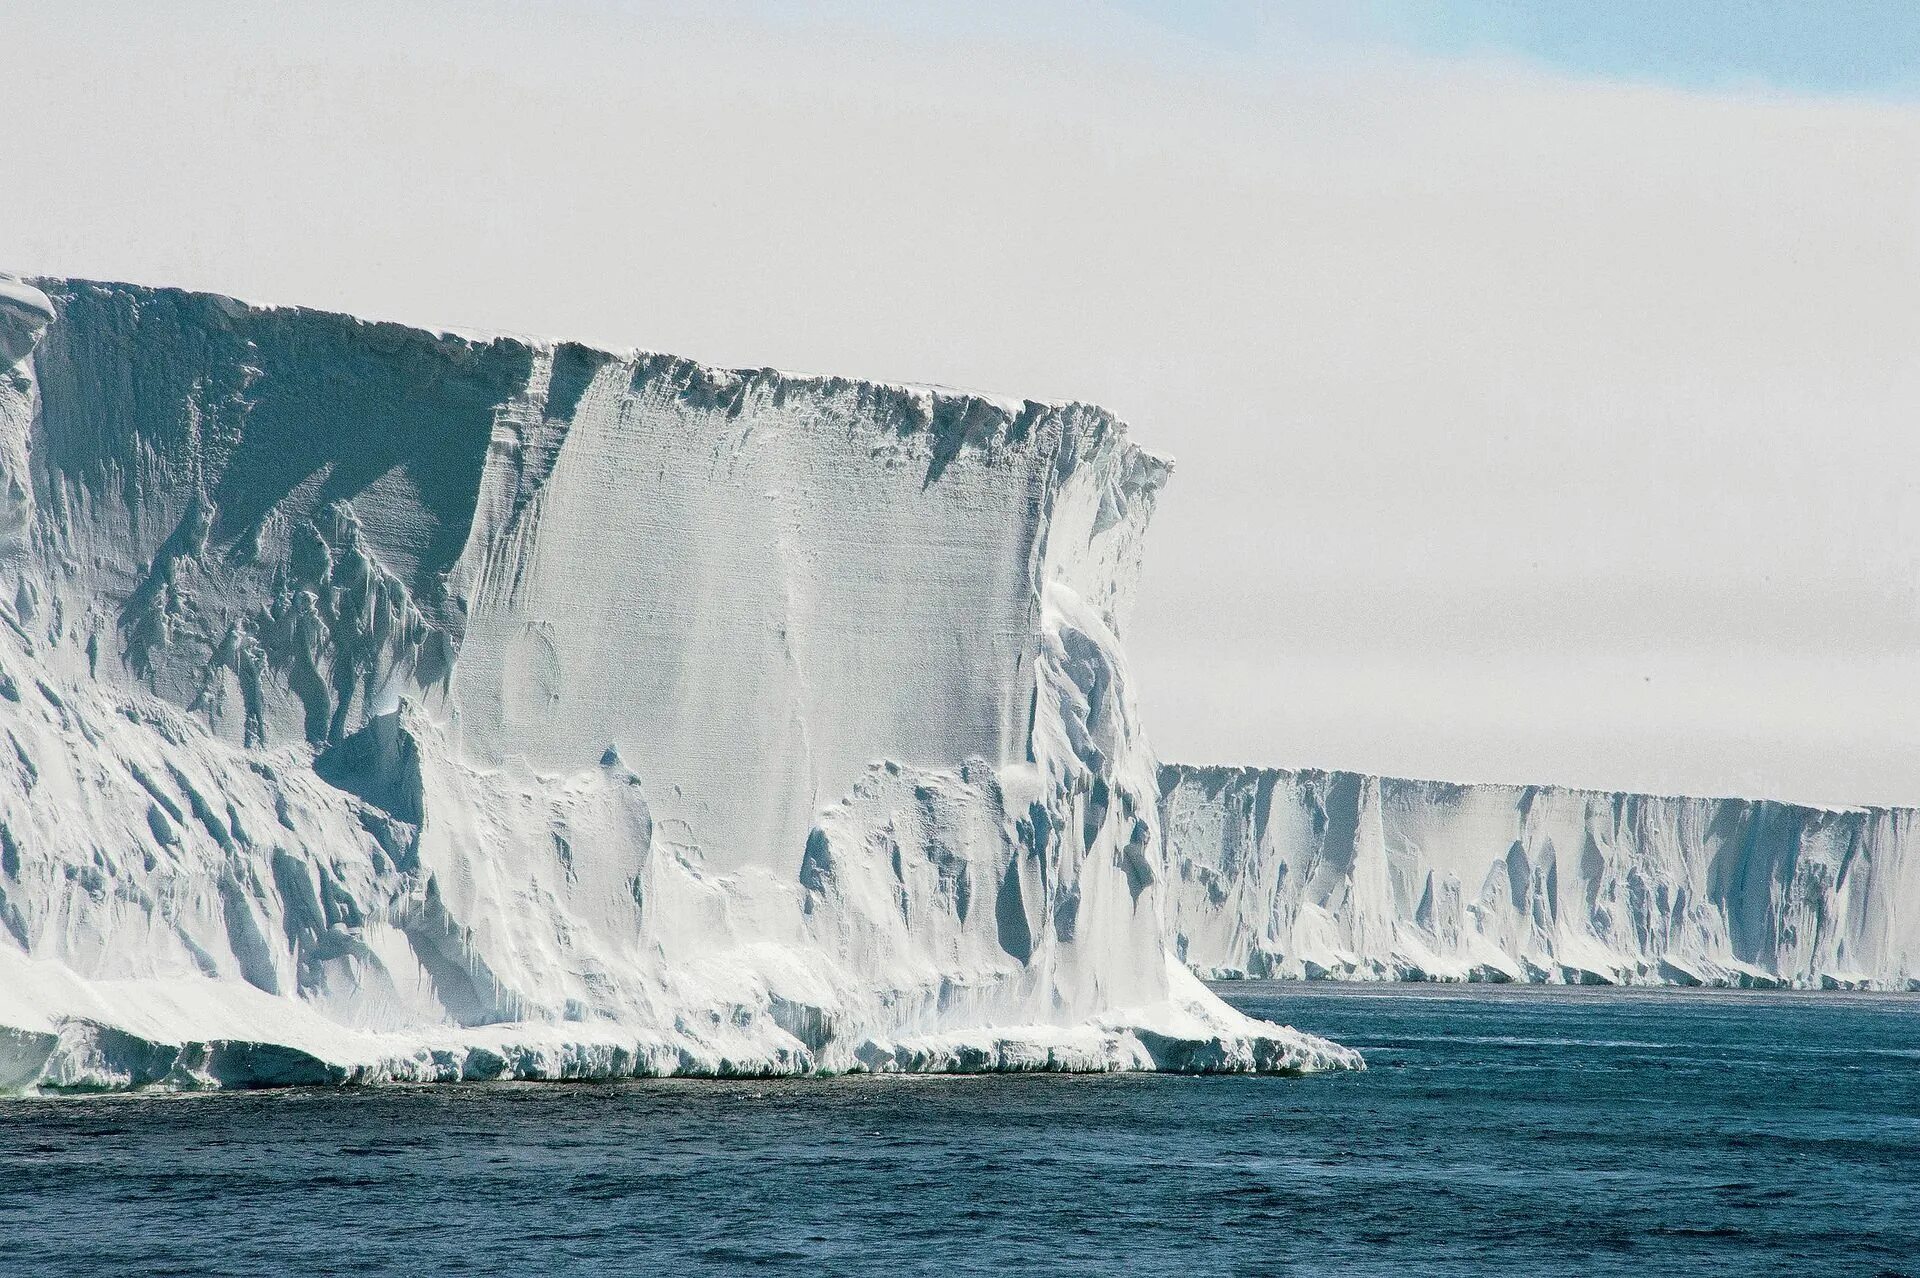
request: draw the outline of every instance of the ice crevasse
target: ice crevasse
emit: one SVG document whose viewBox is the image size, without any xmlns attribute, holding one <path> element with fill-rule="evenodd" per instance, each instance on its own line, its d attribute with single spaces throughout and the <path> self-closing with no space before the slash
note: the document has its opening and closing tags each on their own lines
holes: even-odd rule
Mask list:
<svg viewBox="0 0 1920 1278">
<path fill-rule="evenodd" d="M 1168 943 L 1156 763 L 1140 728 L 1120 641 L 1146 525 L 1167 470 L 1102 410 L 761 370 L 728 372 L 673 357 L 518 338 L 465 336 L 124 283 L 3 279 L 0 293 L 0 1087 L 8 1090 L 873 1070 L 1311 1070 L 1360 1064 L 1347 1048 L 1235 1013 L 1189 974 Z"/>
</svg>

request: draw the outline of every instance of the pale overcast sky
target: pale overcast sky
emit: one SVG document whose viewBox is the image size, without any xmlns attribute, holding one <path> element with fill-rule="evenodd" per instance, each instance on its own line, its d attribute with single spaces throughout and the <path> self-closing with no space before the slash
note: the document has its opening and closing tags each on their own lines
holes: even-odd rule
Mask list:
<svg viewBox="0 0 1920 1278">
<path fill-rule="evenodd" d="M 1920 249 L 1920 5 L 1871 3 L 1305 3 L 673 6 L 582 0 L 539 6 L 420 4 L 21 4 L 8 6 L 0 269 L 174 283 L 434 324 L 563 334 L 702 357 L 1102 402 L 1130 420 L 1141 443 L 1176 458 L 1128 641 L 1152 736 L 1163 757 L 1858 802 L 1920 802 Z"/>
</svg>

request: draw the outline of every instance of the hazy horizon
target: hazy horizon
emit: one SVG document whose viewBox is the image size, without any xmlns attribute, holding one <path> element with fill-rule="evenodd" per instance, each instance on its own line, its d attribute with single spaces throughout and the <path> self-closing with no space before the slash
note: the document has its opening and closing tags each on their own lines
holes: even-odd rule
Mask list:
<svg viewBox="0 0 1920 1278">
<path fill-rule="evenodd" d="M 1246 29 L 1242 5 L 1201 30 L 1151 4 L 1043 6 L 1038 17 L 971 19 L 923 5 L 907 21 L 855 3 L 806 17 L 783 5 L 741 4 L 696 20 L 668 7 L 579 1 L 535 17 L 519 6 L 200 8 L 192 21 L 119 5 L 17 16 L 11 48 L 13 181 L 0 191 L 0 269 L 175 284 L 429 324 L 563 335 L 710 359 L 1103 403 L 1129 421 L 1142 445 L 1175 458 L 1128 643 L 1151 738 L 1165 759 L 1856 803 L 1920 803 L 1920 506 L 1908 489 L 1920 455 L 1920 111 L 1878 63 L 1847 93 L 1824 62 L 1802 82 L 1764 62 L 1697 77 L 1596 52 L 1574 59 L 1327 26 L 1325 5 L 1280 6 Z"/>
</svg>

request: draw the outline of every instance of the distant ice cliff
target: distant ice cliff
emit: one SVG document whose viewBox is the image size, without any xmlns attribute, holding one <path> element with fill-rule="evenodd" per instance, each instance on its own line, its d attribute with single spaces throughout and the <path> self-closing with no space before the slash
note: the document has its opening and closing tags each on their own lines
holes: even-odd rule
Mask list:
<svg viewBox="0 0 1920 1278">
<path fill-rule="evenodd" d="M 1920 812 L 1908 809 L 1821 809 L 1774 802 L 1607 793 L 1543 786 L 1463 785 L 1335 772 L 1167 765 L 1160 772 L 1161 809 L 1169 866 L 1169 922 L 1181 957 L 1202 975 L 1692 984 L 1920 989 Z"/>
<path fill-rule="evenodd" d="M 1175 961 L 1166 931 L 1156 778 L 1118 639 L 1164 464 L 1129 444 L 1123 426 L 1101 410 L 770 372 L 718 370 L 676 358 L 508 338 L 462 337 L 172 290 L 71 281 L 7 282 L 0 300 L 0 1088 L 112 1087 L 869 1069 L 1310 1069 L 1359 1063 L 1348 1050 L 1232 1012 Z"/>
</svg>

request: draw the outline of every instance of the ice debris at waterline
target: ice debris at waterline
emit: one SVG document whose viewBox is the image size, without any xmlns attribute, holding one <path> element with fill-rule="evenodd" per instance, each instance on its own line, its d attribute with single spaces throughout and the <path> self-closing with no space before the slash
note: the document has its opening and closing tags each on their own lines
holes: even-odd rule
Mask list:
<svg viewBox="0 0 1920 1278">
<path fill-rule="evenodd" d="M 1179 955 L 1202 975 L 1920 989 L 1920 810 L 1883 808 L 1823 809 L 1769 801 L 1669 797 L 1533 786 L 1451 784 L 1337 772 L 1168 765 L 1160 770 L 1161 816 L 1167 842 L 1169 921 Z"/>
<path fill-rule="evenodd" d="M 717 370 L 677 358 L 503 337 L 473 338 L 178 291 L 81 281 L 0 285 L 0 1088 L 23 1089 L 869 1070 L 1311 1070 L 1360 1064 L 1350 1050 L 1233 1012 L 1174 960 L 1164 929 L 1154 760 L 1141 733 L 1116 632 L 1132 593 L 1143 532 L 1167 470 L 1102 410 L 773 372 Z"/>
</svg>

